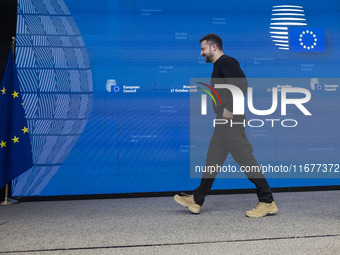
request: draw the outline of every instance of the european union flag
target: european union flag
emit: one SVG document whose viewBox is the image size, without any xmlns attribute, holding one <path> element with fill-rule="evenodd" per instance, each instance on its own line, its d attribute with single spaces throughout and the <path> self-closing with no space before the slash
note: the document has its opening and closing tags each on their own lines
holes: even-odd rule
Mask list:
<svg viewBox="0 0 340 255">
<path fill-rule="evenodd" d="M 290 50 L 294 52 L 325 52 L 326 50 L 325 37 L 325 31 L 323 28 L 301 27 L 290 27 L 289 32 Z"/>
<path fill-rule="evenodd" d="M 2 187 L 33 166 L 32 157 L 30 138 L 22 99 L 16 67 L 12 50 L 11 49 L 6 67 L 0 87 L 0 187 Z"/>
</svg>

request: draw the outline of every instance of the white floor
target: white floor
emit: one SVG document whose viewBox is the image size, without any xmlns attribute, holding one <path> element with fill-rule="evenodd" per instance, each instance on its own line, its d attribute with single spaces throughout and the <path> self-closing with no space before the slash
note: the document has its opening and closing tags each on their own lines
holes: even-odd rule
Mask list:
<svg viewBox="0 0 340 255">
<path fill-rule="evenodd" d="M 16 205 L 0 207 L 0 254 L 161 254 L 340 254 L 340 191 L 274 193 L 279 210 L 279 214 L 257 219 L 245 217 L 245 211 L 251 208 L 256 202 L 256 194 L 222 195 L 208 196 L 200 214 L 194 215 L 174 202 L 172 197 L 93 200 L 37 202 L 23 202 Z"/>
</svg>

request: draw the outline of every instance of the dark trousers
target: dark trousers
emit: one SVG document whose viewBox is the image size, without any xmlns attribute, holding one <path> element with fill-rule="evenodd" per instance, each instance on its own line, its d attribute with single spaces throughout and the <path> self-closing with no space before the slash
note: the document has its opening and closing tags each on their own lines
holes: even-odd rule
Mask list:
<svg viewBox="0 0 340 255">
<path fill-rule="evenodd" d="M 260 202 L 271 203 L 273 200 L 272 192 L 262 172 L 258 163 L 253 155 L 253 149 L 246 135 L 244 125 L 233 125 L 231 128 L 230 124 L 217 124 L 215 127 L 214 132 L 209 145 L 206 162 L 206 169 L 210 166 L 222 166 L 230 152 L 236 162 L 241 166 L 257 166 L 260 171 L 245 172 L 250 181 L 255 184 L 257 191 L 257 195 Z M 193 193 L 195 202 L 201 206 L 204 202 L 205 198 L 211 190 L 213 183 L 218 172 L 217 171 L 212 173 L 208 172 L 203 173 L 200 185 Z"/>
</svg>

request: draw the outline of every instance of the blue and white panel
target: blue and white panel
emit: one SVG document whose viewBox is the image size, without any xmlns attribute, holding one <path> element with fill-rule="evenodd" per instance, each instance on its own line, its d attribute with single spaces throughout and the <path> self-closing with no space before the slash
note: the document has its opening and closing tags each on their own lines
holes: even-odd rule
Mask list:
<svg viewBox="0 0 340 255">
<path fill-rule="evenodd" d="M 24 104 L 31 136 L 32 144 L 34 167 L 14 181 L 12 191 L 14 196 L 38 196 L 63 163 L 82 134 L 88 119 L 91 110 L 93 89 L 91 69 L 86 49 L 80 32 L 63 0 L 18 0 L 17 42 L 16 59 L 19 79 L 21 84 Z"/>
<path fill-rule="evenodd" d="M 273 6 L 270 25 L 270 35 L 275 45 L 281 50 L 290 50 L 289 43 L 289 27 L 299 26 L 297 27 L 307 26 L 307 21 L 303 7 L 304 6 L 290 5 L 280 5 L 276 6 Z"/>
</svg>

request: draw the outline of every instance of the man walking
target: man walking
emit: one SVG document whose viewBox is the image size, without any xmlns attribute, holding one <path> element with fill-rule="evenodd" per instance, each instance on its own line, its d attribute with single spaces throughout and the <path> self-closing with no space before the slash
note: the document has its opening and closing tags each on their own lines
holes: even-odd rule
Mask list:
<svg viewBox="0 0 340 255">
<path fill-rule="evenodd" d="M 278 212 L 278 209 L 273 198 L 271 190 L 261 170 L 259 165 L 253 155 L 253 149 L 247 138 L 244 125 L 239 124 L 245 121 L 245 115 L 233 115 L 233 100 L 231 92 L 227 89 L 216 89 L 222 101 L 222 105 L 214 105 L 214 110 L 217 115 L 217 119 L 226 119 L 230 123 L 234 122 L 236 124 L 224 125 L 216 125 L 210 142 L 206 160 L 206 170 L 210 166 L 222 166 L 225 161 L 228 154 L 231 153 L 235 161 L 241 166 L 248 169 L 253 169 L 253 171 L 245 172 L 249 180 L 255 184 L 259 201 L 253 209 L 246 212 L 247 217 L 261 217 Z M 231 84 L 240 88 L 245 96 L 248 86 L 247 80 L 237 60 L 223 53 L 222 41 L 220 37 L 215 34 L 209 34 L 200 39 L 201 47 L 201 55 L 205 57 L 206 61 L 214 64 L 211 80 L 211 86 L 215 86 L 218 83 Z M 203 173 L 200 186 L 193 191 L 193 195 L 184 194 L 174 196 L 175 201 L 181 205 L 186 207 L 192 212 L 198 214 L 200 211 L 206 197 L 211 190 L 214 181 L 218 171 L 211 172 L 207 171 Z"/>
</svg>

